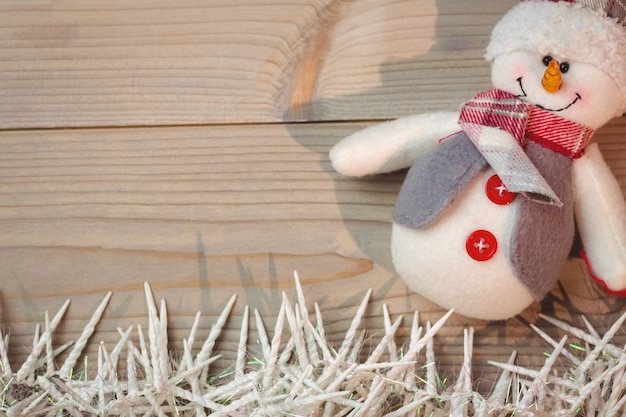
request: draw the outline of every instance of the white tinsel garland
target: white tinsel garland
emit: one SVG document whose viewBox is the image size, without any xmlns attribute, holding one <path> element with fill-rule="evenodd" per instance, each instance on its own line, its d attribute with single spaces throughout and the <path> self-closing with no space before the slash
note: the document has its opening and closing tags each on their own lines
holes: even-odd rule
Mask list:
<svg viewBox="0 0 626 417">
<path fill-rule="evenodd" d="M 335 349 L 326 341 L 323 320 L 315 304 L 315 323 L 310 321 L 301 286 L 295 275 L 298 303 L 292 305 L 285 295 L 272 334 L 268 334 L 257 310 L 254 314 L 262 354 L 250 362 L 248 343 L 249 308 L 245 307 L 236 359 L 232 369 L 209 376 L 210 365 L 221 356 L 214 348 L 235 301 L 233 295 L 218 318 L 199 352 L 191 352 L 200 316 L 199 312 L 187 338 L 183 340 L 183 357 L 173 357 L 168 349 L 167 316 L 165 301 L 157 309 L 149 284 L 145 284 L 149 326 L 146 337 L 141 326 L 137 326 L 138 344 L 131 340 L 132 327 L 120 333 L 119 342 L 110 350 L 100 343 L 96 376 L 76 375 L 73 371 L 111 296 L 107 294 L 60 368 L 55 367 L 55 357 L 70 347 L 70 343 L 54 348 L 51 341 L 68 303 L 50 320 L 46 312 L 43 334 L 37 327 L 31 355 L 14 371 L 8 359 L 9 336 L 0 334 L 0 411 L 8 416 L 315 416 L 504 416 L 620 416 L 626 414 L 626 351 L 610 342 L 626 318 L 624 313 L 602 337 L 587 321 L 585 331 L 548 317 L 544 318 L 584 342 L 586 346 L 568 345 L 566 335 L 558 343 L 534 326 L 536 332 L 555 348 L 540 370 L 531 370 L 514 365 L 515 352 L 508 363 L 490 363 L 503 371 L 491 394 L 486 397 L 474 391 L 471 374 L 473 329 L 465 330 L 464 359 L 458 379 L 448 387 L 441 383 L 436 367 L 433 339 L 452 312 L 447 314 L 433 325 L 420 326 L 417 311 L 414 315 L 408 345 L 399 351 L 393 339 L 402 318 L 392 321 L 386 305 L 383 310 L 386 333 L 365 361 L 360 361 L 365 332 L 359 327 L 371 293 L 364 298 L 339 348 Z M 124 377 L 117 369 L 125 351 L 126 359 Z M 566 360 L 570 366 L 555 368 L 556 359 Z"/>
</svg>

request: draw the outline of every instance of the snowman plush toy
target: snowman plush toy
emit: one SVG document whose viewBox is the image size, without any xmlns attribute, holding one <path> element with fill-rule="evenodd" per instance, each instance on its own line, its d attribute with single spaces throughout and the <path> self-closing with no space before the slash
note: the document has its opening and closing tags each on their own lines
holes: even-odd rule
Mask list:
<svg viewBox="0 0 626 417">
<path fill-rule="evenodd" d="M 580 0 L 570 1 L 526 0 L 512 8 L 495 26 L 485 57 L 491 63 L 493 89 L 477 95 L 457 112 L 431 113 L 405 117 L 359 131 L 338 143 L 329 153 L 334 168 L 341 174 L 358 177 L 410 167 L 394 210 L 391 249 L 395 269 L 410 288 L 434 302 L 466 316 L 490 320 L 507 319 L 548 294 L 558 278 L 570 252 L 577 226 L 590 274 L 610 292 L 624 296 L 626 287 L 626 207 L 620 187 L 591 139 L 595 130 L 626 112 L 626 3 L 622 0 Z"/>
</svg>

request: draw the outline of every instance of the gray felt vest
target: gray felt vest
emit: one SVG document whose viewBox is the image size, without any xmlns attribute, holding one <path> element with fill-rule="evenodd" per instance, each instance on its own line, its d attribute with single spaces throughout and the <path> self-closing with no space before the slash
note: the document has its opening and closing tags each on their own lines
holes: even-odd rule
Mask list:
<svg viewBox="0 0 626 417">
<path fill-rule="evenodd" d="M 530 141 L 525 149 L 527 155 L 563 203 L 562 207 L 535 202 L 520 196 L 518 217 L 513 232 L 509 256 L 518 278 L 538 300 L 543 299 L 556 282 L 569 254 L 575 232 L 572 185 L 572 160 L 568 157 L 543 147 Z M 464 132 L 460 132 L 442 141 L 437 147 L 413 164 L 401 189 L 393 215 L 393 221 L 409 228 L 422 228 L 436 221 L 439 216 L 488 164 Z"/>
</svg>

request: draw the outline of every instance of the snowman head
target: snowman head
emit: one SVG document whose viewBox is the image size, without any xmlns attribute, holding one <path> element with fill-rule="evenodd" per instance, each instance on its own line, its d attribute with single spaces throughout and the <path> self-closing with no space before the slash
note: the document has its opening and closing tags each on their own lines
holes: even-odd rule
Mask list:
<svg viewBox="0 0 626 417">
<path fill-rule="evenodd" d="M 594 129 L 598 128 L 610 120 L 626 112 L 626 9 L 614 0 L 594 0 L 564 1 L 528 0 L 521 3 L 509 11 L 494 28 L 490 44 L 487 49 L 486 59 L 492 63 L 492 82 L 495 87 L 516 95 L 533 104 L 573 121 Z M 591 3 L 593 7 L 582 3 Z"/>
</svg>

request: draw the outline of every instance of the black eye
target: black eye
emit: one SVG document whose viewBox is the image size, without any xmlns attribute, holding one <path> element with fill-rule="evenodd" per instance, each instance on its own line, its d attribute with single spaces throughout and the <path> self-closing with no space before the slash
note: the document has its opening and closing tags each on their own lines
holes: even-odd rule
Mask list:
<svg viewBox="0 0 626 417">
<path fill-rule="evenodd" d="M 548 55 L 544 57 L 542 61 L 545 66 L 547 67 L 553 59 L 551 56 Z"/>
<path fill-rule="evenodd" d="M 561 73 L 566 73 L 568 72 L 570 67 L 569 63 L 565 62 L 564 62 L 560 64 L 560 69 Z"/>
</svg>

